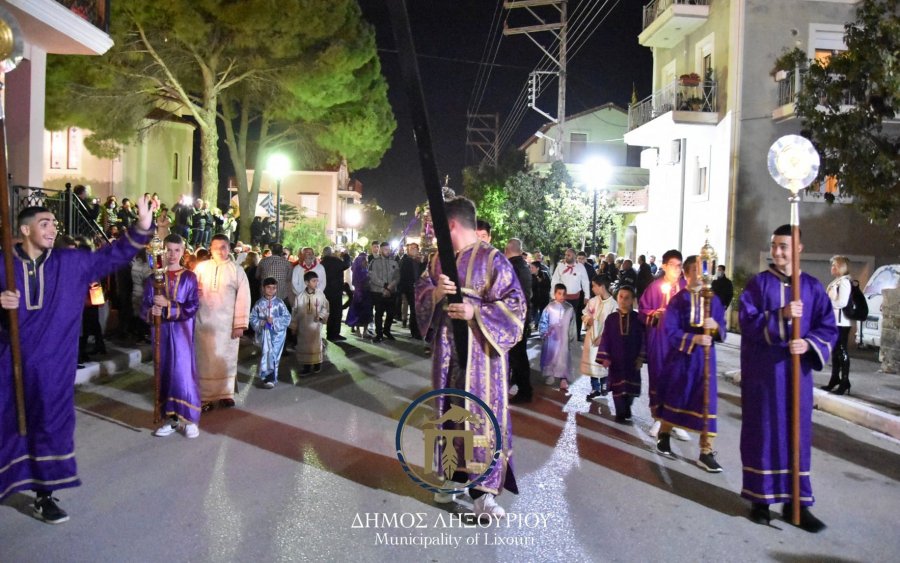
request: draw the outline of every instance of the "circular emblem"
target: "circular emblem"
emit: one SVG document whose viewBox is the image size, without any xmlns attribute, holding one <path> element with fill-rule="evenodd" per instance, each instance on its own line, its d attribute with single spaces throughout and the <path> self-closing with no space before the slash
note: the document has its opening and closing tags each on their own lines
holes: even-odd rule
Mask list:
<svg viewBox="0 0 900 563">
<path fill-rule="evenodd" d="M 482 399 L 464 390 L 445 388 L 431 391 L 420 396 L 407 407 L 399 420 L 395 438 L 396 453 L 403 469 L 416 484 L 431 492 L 450 494 L 457 494 L 477 485 L 485 479 L 499 462 L 502 451 L 502 434 L 497 418 L 490 408 Z M 447 482 L 459 485 L 450 479 L 459 468 L 467 468 L 465 473 L 477 475 L 460 489 L 444 486 Z M 421 455 L 421 465 L 413 460 Z M 416 432 L 421 430 L 421 439 Z"/>
<path fill-rule="evenodd" d="M 768 170 L 773 179 L 780 185 L 795 193 L 811 184 L 818 174 L 820 163 L 820 157 L 811 142 L 807 139 L 798 135 L 787 135 L 778 139 L 771 147 L 768 153 Z"/>
</svg>

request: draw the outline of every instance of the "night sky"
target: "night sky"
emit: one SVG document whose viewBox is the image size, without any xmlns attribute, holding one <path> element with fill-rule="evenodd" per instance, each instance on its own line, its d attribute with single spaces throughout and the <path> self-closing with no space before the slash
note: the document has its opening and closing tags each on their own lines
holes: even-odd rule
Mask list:
<svg viewBox="0 0 900 563">
<path fill-rule="evenodd" d="M 494 20 L 499 0 L 407 0 L 440 177 L 450 174 L 452 187 L 460 192 L 462 167 L 480 162 L 480 153 L 466 147 L 466 114 L 489 36 L 499 34 L 503 20 L 508 16 L 510 28 L 537 23 L 522 10 L 499 10 L 500 25 Z M 567 114 L 571 115 L 608 102 L 627 108 L 634 83 L 639 99 L 650 94 L 652 59 L 650 50 L 639 45 L 636 39 L 641 30 L 642 1 L 637 0 L 569 0 L 569 22 L 580 12 L 591 13 L 590 7 L 600 10 L 590 29 L 595 29 L 588 40 L 585 36 L 575 44 L 582 46 L 568 63 Z M 350 173 L 364 183 L 364 202 L 374 198 L 387 210 L 393 213 L 412 210 L 426 199 L 410 117 L 385 0 L 360 0 L 364 17 L 375 26 L 382 69 L 389 85 L 389 96 L 398 124 L 391 147 L 378 168 Z M 524 34 L 502 37 L 493 68 L 478 113 L 499 113 L 502 128 L 532 70 L 542 57 L 541 51 Z M 518 128 L 510 135 L 507 146 L 520 146 L 548 120 L 529 108 Z M 539 99 L 539 106 L 553 116 L 556 112 L 556 80 Z M 534 36 L 547 42 L 551 35 L 544 33 Z"/>
</svg>

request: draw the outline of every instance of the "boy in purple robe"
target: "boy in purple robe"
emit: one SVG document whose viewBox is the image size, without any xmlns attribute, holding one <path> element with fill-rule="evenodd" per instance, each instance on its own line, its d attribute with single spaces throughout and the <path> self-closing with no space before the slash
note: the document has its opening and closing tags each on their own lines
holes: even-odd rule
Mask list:
<svg viewBox="0 0 900 563">
<path fill-rule="evenodd" d="M 69 520 L 66 512 L 59 508 L 52 496 L 53 491 L 80 485 L 74 451 L 75 412 L 74 407 L 74 383 L 84 295 L 91 281 L 106 276 L 127 265 L 151 238 L 152 216 L 157 205 L 143 197 L 138 202 L 139 220 L 114 243 L 96 252 L 52 248 L 58 231 L 54 214 L 42 207 L 27 207 L 18 214 L 18 227 L 22 242 L 6 252 L 14 252 L 15 288 L 6 287 L 5 276 L 0 276 L 0 305 L 4 309 L 18 309 L 18 313 L 27 436 L 19 435 L 13 379 L 12 358 L 7 315 L 0 315 L 0 448 L 0 500 L 18 491 L 31 489 L 38 493 L 33 507 L 36 515 L 46 522 L 55 524 Z"/>
<path fill-rule="evenodd" d="M 462 284 L 463 303 L 447 305 L 445 296 L 456 292 L 456 286 L 441 270 L 437 255 L 432 259 L 428 271 L 419 280 L 416 287 L 416 313 L 421 332 L 434 340 L 432 376 L 435 389 L 449 388 L 462 389 L 477 396 L 486 402 L 498 420 L 502 437 L 502 450 L 499 461 L 476 487 L 470 489 L 476 516 L 502 517 L 506 513 L 494 500 L 504 488 L 517 494 L 518 490 L 513 471 L 512 448 L 512 426 L 507 403 L 508 392 L 507 353 L 522 338 L 527 310 L 527 300 L 518 281 L 514 268 L 501 251 L 479 240 L 475 230 L 475 205 L 465 197 L 456 197 L 446 202 L 446 211 L 453 248 L 457 255 L 458 278 Z M 474 460 L 467 460 L 459 443 L 457 458 L 461 462 L 451 479 L 461 487 L 488 470 L 493 452 L 494 433 L 491 423 L 472 428 L 476 445 L 473 450 Z M 460 365 L 454 341 L 451 319 L 466 319 L 468 327 L 468 356 L 463 370 Z M 439 397 L 438 403 L 441 416 L 451 408 L 450 402 Z M 435 495 L 435 502 L 450 502 L 453 495 Z"/>
<path fill-rule="evenodd" d="M 644 324 L 639 320 L 638 313 L 633 310 L 635 288 L 624 284 L 617 291 L 616 295 L 618 310 L 607 317 L 598 349 L 596 361 L 608 369 L 609 388 L 612 392 L 616 412 L 615 417 L 616 422 L 624 424 L 632 419 L 631 406 L 634 398 L 640 396 L 641 388 L 640 370 L 644 359 Z"/>
<path fill-rule="evenodd" d="M 541 353 L 541 370 L 547 385 L 553 385 L 559 378 L 559 389 L 564 392 L 568 390 L 568 381 L 571 376 L 572 365 L 570 348 L 577 338 L 574 307 L 566 301 L 567 290 L 565 284 L 557 284 L 554 288 L 554 300 L 543 310 L 539 326 L 539 332 L 542 340 Z"/>
<path fill-rule="evenodd" d="M 154 432 L 154 436 L 163 437 L 174 434 L 182 424 L 186 438 L 195 438 L 199 436 L 198 424 L 201 412 L 201 405 L 193 347 L 194 318 L 199 306 L 198 283 L 194 273 L 182 267 L 181 262 L 184 252 L 184 241 L 178 234 L 170 234 L 163 242 L 165 246 L 165 287 L 163 295 L 155 295 L 154 276 L 150 276 L 145 283 L 140 316 L 153 325 L 153 317 L 161 317 L 160 334 L 160 395 L 161 415 L 166 422 Z"/>
<path fill-rule="evenodd" d="M 667 307 L 673 297 L 684 288 L 686 283 L 682 276 L 682 254 L 677 250 L 673 249 L 666 252 L 662 258 L 662 268 L 665 274 L 653 282 L 642 293 L 639 303 L 639 315 L 646 328 L 646 347 L 648 374 L 648 391 L 650 412 L 653 417 L 657 419 L 657 410 L 659 403 L 658 388 L 666 377 L 665 369 L 666 359 L 672 348 L 665 333 L 664 318 Z M 688 435 L 677 427 L 673 432 L 678 439 L 688 440 Z M 660 420 L 655 420 L 649 435 L 656 437 L 660 426 Z"/>
<path fill-rule="evenodd" d="M 714 457 L 713 444 L 716 433 L 717 395 L 716 359 L 713 341 L 724 341 L 724 309 L 716 296 L 711 295 L 710 316 L 704 318 L 704 298 L 701 294 L 702 284 L 698 256 L 690 256 L 683 263 L 687 284 L 686 288 L 673 297 L 664 318 L 664 327 L 672 350 L 666 363 L 667 376 L 665 382 L 658 389 L 660 403 L 656 413 L 662 424 L 658 434 L 657 449 L 661 454 L 672 457 L 673 453 L 670 444 L 670 437 L 674 428 L 680 428 L 700 434 L 700 455 L 698 461 L 700 467 L 711 473 L 721 472 L 722 468 Z M 707 393 L 708 403 L 704 413 L 705 348 L 710 350 Z M 713 331 L 713 336 L 705 334 L 706 330 Z"/>
<path fill-rule="evenodd" d="M 768 524 L 770 517 L 769 504 L 783 503 L 783 517 L 789 522 L 792 514 L 792 453 L 791 449 L 792 415 L 792 354 L 800 355 L 800 473 L 801 528 L 814 533 L 824 529 L 826 525 L 810 513 L 809 506 L 814 504 L 810 478 L 813 392 L 812 370 L 821 370 L 827 362 L 838 335 L 830 300 L 819 281 L 806 273 L 800 273 L 800 301 L 792 301 L 791 277 L 792 267 L 791 226 L 783 225 L 774 231 L 771 241 L 772 266 L 751 278 L 740 298 L 739 320 L 742 334 L 741 357 L 742 426 L 740 447 L 743 469 L 743 486 L 741 495 L 752 502 L 750 517 L 754 522 Z M 792 339 L 792 325 L 800 322 L 800 339 Z"/>
</svg>

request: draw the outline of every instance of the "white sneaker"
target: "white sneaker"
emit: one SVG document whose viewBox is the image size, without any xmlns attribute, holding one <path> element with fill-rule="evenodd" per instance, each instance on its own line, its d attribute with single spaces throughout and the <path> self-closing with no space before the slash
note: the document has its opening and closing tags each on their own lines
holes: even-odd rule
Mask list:
<svg viewBox="0 0 900 563">
<path fill-rule="evenodd" d="M 515 384 L 509 388 L 508 392 L 509 396 L 516 396 L 519 390 L 517 385 Z"/>
<path fill-rule="evenodd" d="M 438 504 L 447 504 L 452 502 L 460 496 L 460 493 L 450 493 L 434 492 L 434 502 Z M 458 490 L 464 488 L 464 483 L 457 482 L 450 480 L 444 482 L 447 488 L 457 489 Z"/>
<path fill-rule="evenodd" d="M 178 422 L 170 422 L 168 421 L 152 433 L 153 435 L 159 437 L 165 437 L 170 435 L 176 432 L 178 428 Z"/>
<path fill-rule="evenodd" d="M 649 431 L 649 435 L 652 437 L 657 437 L 661 426 L 661 422 L 659 420 L 655 420 Z"/>
<path fill-rule="evenodd" d="M 185 425 L 185 438 L 197 438 L 199 435 L 199 429 L 197 425 L 193 423 L 189 423 Z"/>
<path fill-rule="evenodd" d="M 555 381 L 556 378 L 552 376 L 547 376 L 545 379 L 545 384 L 549 386 L 550 386 L 554 385 Z"/>
<path fill-rule="evenodd" d="M 672 435 L 676 438 L 682 441 L 690 441 L 690 435 L 684 430 L 680 428 L 675 427 L 672 431 Z"/>
<path fill-rule="evenodd" d="M 482 516 L 493 518 L 503 518 L 506 514 L 504 509 L 496 503 L 494 495 L 489 493 L 486 493 L 474 501 L 474 510 L 476 517 L 480 520 Z"/>
</svg>

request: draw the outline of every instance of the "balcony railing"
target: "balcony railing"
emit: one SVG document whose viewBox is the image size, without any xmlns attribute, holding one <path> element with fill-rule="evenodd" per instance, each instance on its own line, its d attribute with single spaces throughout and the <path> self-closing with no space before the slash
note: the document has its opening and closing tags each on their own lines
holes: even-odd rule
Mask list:
<svg viewBox="0 0 900 563">
<path fill-rule="evenodd" d="M 86 20 L 105 33 L 109 34 L 110 0 L 57 0 L 57 2 L 64 6 L 74 13 Z"/>
<path fill-rule="evenodd" d="M 713 112 L 717 112 L 716 100 L 717 96 L 717 82 L 713 80 L 702 81 L 696 86 L 684 86 L 679 81 L 675 81 L 641 101 L 631 105 L 629 109 L 629 130 L 635 129 L 663 114 L 672 111 Z"/>
<path fill-rule="evenodd" d="M 804 90 L 804 86 L 807 73 L 807 69 L 800 69 L 799 80 L 797 78 L 796 71 L 787 71 L 784 79 L 778 81 L 777 108 L 782 108 L 787 105 L 795 103 L 798 93 Z M 855 97 L 848 91 L 844 91 L 840 104 L 842 106 L 855 106 L 857 103 Z M 788 117 L 793 114 L 791 109 L 790 114 L 779 114 L 779 117 Z"/>
<path fill-rule="evenodd" d="M 711 0 L 654 0 L 643 7 L 643 25 L 642 29 L 646 29 L 651 24 L 670 7 L 674 5 L 709 5 Z"/>
<path fill-rule="evenodd" d="M 81 199 L 74 195 L 70 187 L 64 190 L 55 190 L 37 187 L 21 186 L 13 186 L 11 212 L 14 217 L 24 209 L 31 206 L 39 206 L 44 207 L 54 214 L 60 225 L 60 231 L 70 236 L 83 236 L 93 239 L 100 237 L 109 243 L 109 239 L 97 222 L 90 218 L 90 214 Z"/>
</svg>

